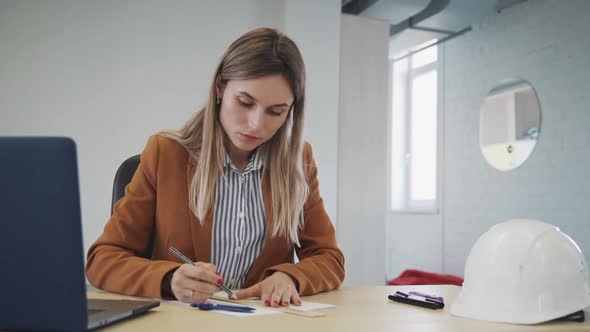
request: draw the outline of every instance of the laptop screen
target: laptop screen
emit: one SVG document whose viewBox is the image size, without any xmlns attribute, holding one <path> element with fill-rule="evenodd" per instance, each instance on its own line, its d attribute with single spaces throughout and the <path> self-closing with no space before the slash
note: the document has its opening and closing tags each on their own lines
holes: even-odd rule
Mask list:
<svg viewBox="0 0 590 332">
<path fill-rule="evenodd" d="M 75 144 L 71 139 L 54 137 L 0 137 L 0 264 L 2 271 L 0 275 L 0 293 L 3 299 L 0 303 L 0 329 L 61 330 L 83 330 L 87 327 L 86 298 L 77 161 Z"/>
</svg>

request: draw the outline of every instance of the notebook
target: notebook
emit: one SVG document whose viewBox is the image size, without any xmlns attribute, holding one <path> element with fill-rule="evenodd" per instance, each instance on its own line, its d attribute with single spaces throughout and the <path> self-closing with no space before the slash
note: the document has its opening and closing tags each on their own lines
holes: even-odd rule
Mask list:
<svg viewBox="0 0 590 332">
<path fill-rule="evenodd" d="M 84 267 L 81 216 L 76 148 L 74 141 L 68 138 L 54 137 L 0 137 L 0 329 L 81 331 L 96 328 L 117 321 L 142 314 L 159 305 L 159 301 L 87 300 Z"/>
</svg>

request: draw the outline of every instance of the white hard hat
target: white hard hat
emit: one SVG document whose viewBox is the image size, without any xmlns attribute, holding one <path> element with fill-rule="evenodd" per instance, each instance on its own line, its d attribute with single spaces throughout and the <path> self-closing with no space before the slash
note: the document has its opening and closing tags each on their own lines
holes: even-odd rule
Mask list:
<svg viewBox="0 0 590 332">
<path fill-rule="evenodd" d="M 451 315 L 490 321 L 523 324 L 536 324 L 565 316 L 581 310 L 590 305 L 590 291 L 588 266 L 580 249 L 573 240 L 554 226 L 537 220 L 509 220 L 494 226 L 477 240 L 466 261 L 463 287 L 450 309 Z"/>
</svg>

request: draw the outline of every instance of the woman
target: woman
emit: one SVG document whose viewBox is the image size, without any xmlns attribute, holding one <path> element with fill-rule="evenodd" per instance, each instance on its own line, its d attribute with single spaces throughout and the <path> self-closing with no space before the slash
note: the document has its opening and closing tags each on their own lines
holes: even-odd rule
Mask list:
<svg viewBox="0 0 590 332">
<path fill-rule="evenodd" d="M 262 28 L 247 33 L 236 40 L 224 54 L 215 72 L 209 95 L 209 103 L 178 132 L 164 132 L 150 138 L 141 156 L 141 162 L 131 182 L 126 189 L 126 196 L 117 203 L 103 233 L 89 249 L 86 270 L 88 279 L 92 285 L 109 291 L 139 296 L 175 299 L 189 303 L 202 303 L 218 291 L 219 283 L 238 290 L 232 297 L 238 299 L 257 296 L 268 306 L 300 305 L 300 295 L 309 295 L 338 288 L 344 277 L 344 258 L 336 243 L 334 229 L 325 211 L 319 192 L 316 167 L 309 144 L 303 142 L 305 83 L 304 63 L 296 45 L 289 38 L 274 30 Z M 168 251 L 172 246 L 194 261 L 195 265 L 181 264 L 178 258 Z M 153 246 L 147 258 L 140 255 Z M 294 251 L 300 262 L 294 264 Z"/>
</svg>

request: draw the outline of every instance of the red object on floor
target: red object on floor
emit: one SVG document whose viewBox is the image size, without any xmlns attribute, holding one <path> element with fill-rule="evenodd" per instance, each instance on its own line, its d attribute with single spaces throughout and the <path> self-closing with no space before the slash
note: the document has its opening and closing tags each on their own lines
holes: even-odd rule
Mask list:
<svg viewBox="0 0 590 332">
<path fill-rule="evenodd" d="M 397 277 L 388 281 L 387 285 L 453 285 L 462 286 L 463 282 L 463 278 L 456 276 L 448 274 L 441 274 L 429 272 L 418 270 L 409 269 L 404 271 Z"/>
</svg>

